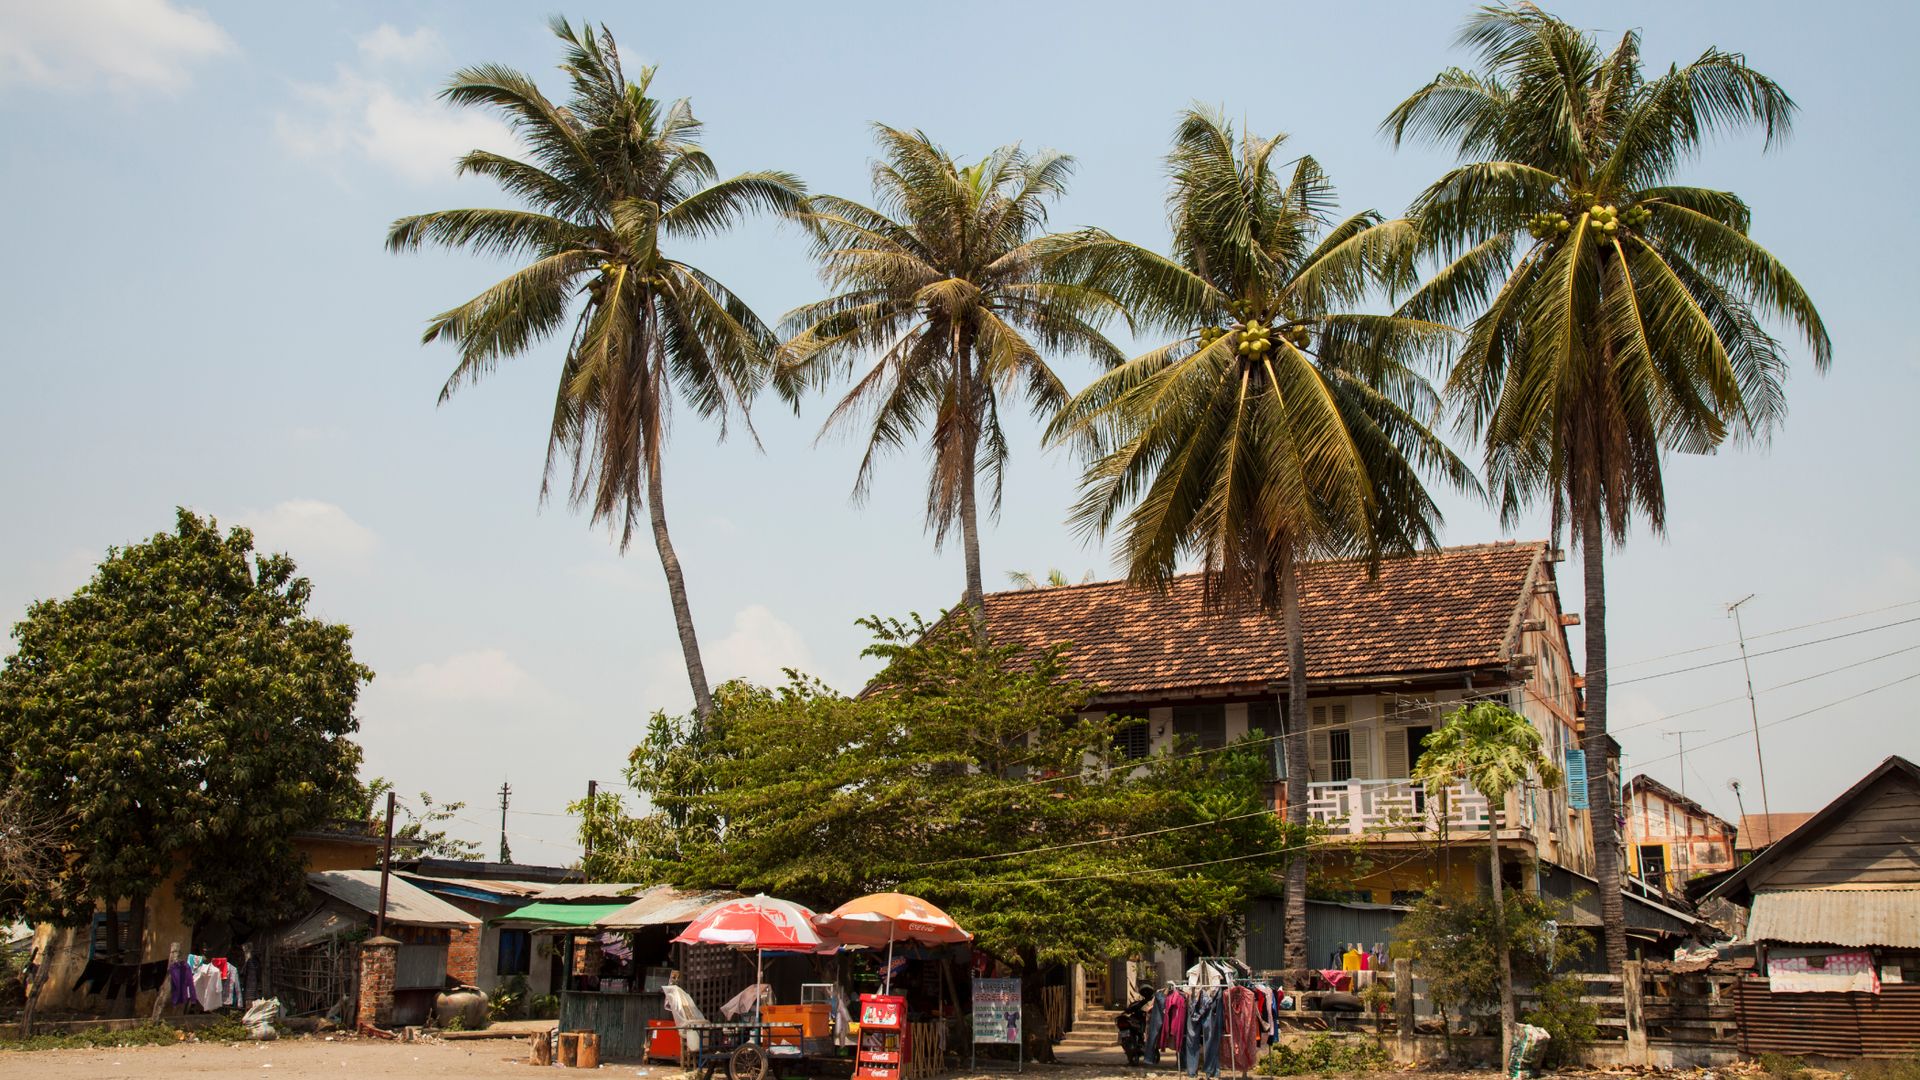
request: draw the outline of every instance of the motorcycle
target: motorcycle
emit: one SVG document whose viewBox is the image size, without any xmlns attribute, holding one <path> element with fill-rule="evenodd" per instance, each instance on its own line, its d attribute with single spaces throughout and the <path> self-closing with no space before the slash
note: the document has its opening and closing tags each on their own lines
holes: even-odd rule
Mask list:
<svg viewBox="0 0 1920 1080">
<path fill-rule="evenodd" d="M 1149 984 L 1142 983 L 1135 989 L 1141 996 L 1115 1016 L 1119 1044 L 1127 1060 L 1129 1067 L 1138 1067 L 1144 1057 L 1147 1025 L 1147 1012 L 1154 1000 L 1154 990 Z"/>
</svg>

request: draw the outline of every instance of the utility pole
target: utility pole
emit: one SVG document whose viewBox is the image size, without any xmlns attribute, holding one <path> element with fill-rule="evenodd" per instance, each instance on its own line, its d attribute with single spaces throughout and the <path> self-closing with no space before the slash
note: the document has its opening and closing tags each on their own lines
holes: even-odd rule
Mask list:
<svg viewBox="0 0 1920 1080">
<path fill-rule="evenodd" d="M 593 853 L 593 832 L 592 828 L 594 812 L 594 805 L 597 792 L 597 780 L 589 779 L 587 789 L 587 797 L 584 816 L 585 829 L 584 854 L 589 858 Z"/>
<path fill-rule="evenodd" d="M 375 937 L 384 937 L 384 927 L 388 903 L 388 890 L 391 865 L 393 830 L 396 802 L 395 792 L 388 790 L 387 798 L 384 849 L 381 870 L 378 910 L 376 914 Z"/>
<path fill-rule="evenodd" d="M 507 836 L 507 816 L 511 792 L 510 784 L 503 779 L 499 794 L 499 805 L 501 813 L 501 820 L 499 846 L 499 860 L 503 865 L 511 862 L 511 854 Z"/>
<path fill-rule="evenodd" d="M 1679 791 L 1682 796 L 1686 796 L 1684 735 L 1702 732 L 1706 729 L 1684 729 L 1672 731 L 1662 732 L 1664 736 L 1676 739 L 1678 744 L 1679 776 Z"/>
<path fill-rule="evenodd" d="M 1749 701 L 1755 751 L 1761 789 L 1766 836 L 1765 843 L 1770 844 L 1774 839 L 1771 835 L 1771 814 L 1758 719 L 1750 667 L 1744 636 L 1744 631 L 1739 608 L 1758 594 L 1749 594 L 1745 597 L 1727 606 L 1728 614 L 1735 622 L 1745 677 L 1747 697 Z"/>
<path fill-rule="evenodd" d="M 1729 778 L 1727 785 L 1734 795 L 1741 819 L 1744 820 L 1744 803 L 1742 795 L 1742 788 L 1740 782 L 1737 778 Z M 1736 864 L 1738 856 L 1736 850 L 1735 854 Z"/>
</svg>

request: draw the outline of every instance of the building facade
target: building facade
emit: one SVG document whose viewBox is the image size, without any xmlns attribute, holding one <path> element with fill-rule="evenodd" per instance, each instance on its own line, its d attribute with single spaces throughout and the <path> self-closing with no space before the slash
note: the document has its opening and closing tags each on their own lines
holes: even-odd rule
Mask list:
<svg viewBox="0 0 1920 1080">
<path fill-rule="evenodd" d="M 1713 814 L 1696 801 L 1642 773 L 1626 784 L 1622 799 L 1629 872 L 1671 896 L 1684 896 L 1686 881 L 1735 868 L 1737 831 L 1732 824 Z"/>
<path fill-rule="evenodd" d="M 1308 761 L 1288 762 L 1281 733 L 1287 728 L 1287 649 L 1279 618 L 1267 612 L 1222 610 L 1207 603 L 1199 576 L 1179 577 L 1162 593 L 1111 582 L 990 594 L 986 599 L 988 629 L 995 642 L 1044 647 L 1063 644 L 1070 675 L 1101 687 L 1087 715 L 1131 717 L 1112 748 L 1117 762 L 1183 749 L 1209 750 L 1252 734 L 1267 741 L 1275 812 L 1284 812 L 1288 772 L 1299 767 L 1308 771 L 1308 817 L 1354 844 L 1317 856 L 1323 879 L 1339 881 L 1337 901 L 1395 905 L 1435 887 L 1471 888 L 1483 873 L 1487 830 L 1497 830 L 1510 874 L 1537 860 L 1590 875 L 1594 853 L 1584 794 L 1585 758 L 1580 749 L 1582 697 L 1565 630 L 1579 619 L 1561 610 L 1555 574 L 1558 553 L 1544 543 L 1502 543 L 1451 548 L 1383 561 L 1376 572 L 1360 561 L 1311 564 L 1302 577 L 1302 608 L 1308 659 Z M 1535 724 L 1550 759 L 1564 764 L 1571 778 L 1551 786 L 1532 781 L 1496 806 L 1460 784 L 1433 791 L 1411 779 L 1423 739 L 1461 705 L 1483 700 L 1504 702 Z"/>
</svg>

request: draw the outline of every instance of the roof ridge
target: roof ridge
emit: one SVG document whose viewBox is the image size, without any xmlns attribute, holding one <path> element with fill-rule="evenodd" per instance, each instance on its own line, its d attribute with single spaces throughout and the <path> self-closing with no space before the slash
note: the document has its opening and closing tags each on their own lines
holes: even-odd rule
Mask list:
<svg viewBox="0 0 1920 1080">
<path fill-rule="evenodd" d="M 1530 540 L 1497 540 L 1427 549 L 1381 557 L 1381 565 L 1393 562 L 1488 550 L 1546 549 L 1550 543 L 1546 538 Z M 1134 588 L 1144 592 L 1158 591 L 1149 585 L 1141 585 L 1124 576 L 1099 580 L 999 590 L 984 593 L 982 597 L 1058 594 L 1073 590 L 1119 587 Z M 1308 566 L 1341 566 L 1367 562 L 1366 556 L 1309 560 Z M 1173 575 L 1167 579 L 1167 585 L 1201 577 L 1204 571 L 1190 571 Z"/>
</svg>

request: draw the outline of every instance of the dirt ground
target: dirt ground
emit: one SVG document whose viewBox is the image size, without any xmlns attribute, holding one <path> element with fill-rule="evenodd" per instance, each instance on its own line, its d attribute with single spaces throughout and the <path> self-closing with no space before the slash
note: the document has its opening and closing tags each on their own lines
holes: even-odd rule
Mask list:
<svg viewBox="0 0 1920 1080">
<path fill-rule="evenodd" d="M 169 1046 L 0 1053 L 0 1078 L 43 1080 L 375 1080 L 448 1077 L 511 1077 L 533 1080 L 543 1074 L 561 1080 L 566 1073 L 538 1069 L 525 1063 L 525 1044 L 519 1040 L 473 1040 L 407 1043 L 342 1038 L 304 1037 L 265 1043 L 192 1043 Z M 1129 1072 L 1121 1067 L 1029 1065 L 1024 1075 L 1029 1080 L 1142 1080 L 1142 1076 L 1173 1077 L 1173 1072 Z M 672 1066 L 608 1063 L 597 1070 L 596 1076 L 680 1080 L 688 1076 Z M 1011 1080 L 1011 1072 L 997 1071 L 974 1078 L 955 1073 L 947 1080 Z M 1421 1073 L 1420 1080 L 1443 1080 L 1445 1074 Z M 1382 1079 L 1406 1080 L 1406 1074 L 1383 1074 Z"/>
</svg>

